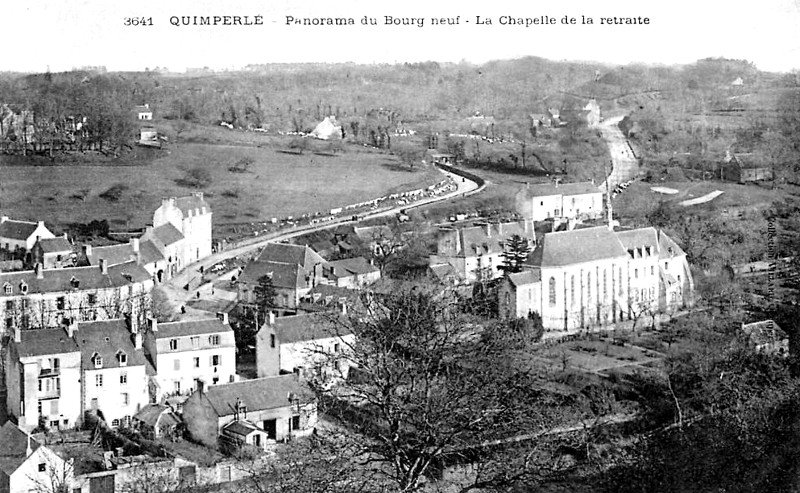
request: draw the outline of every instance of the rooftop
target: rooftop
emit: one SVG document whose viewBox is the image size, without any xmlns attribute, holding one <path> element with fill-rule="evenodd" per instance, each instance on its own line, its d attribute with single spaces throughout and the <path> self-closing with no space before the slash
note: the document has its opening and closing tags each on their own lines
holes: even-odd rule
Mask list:
<svg viewBox="0 0 800 493">
<path fill-rule="evenodd" d="M 60 237 L 53 238 L 41 239 L 37 242 L 41 248 L 44 253 L 53 253 L 72 252 L 73 246 L 66 238 Z"/>
<path fill-rule="evenodd" d="M 52 329 L 20 330 L 20 342 L 16 344 L 17 352 L 20 358 L 26 357 L 50 355 L 77 352 L 80 350 L 74 339 L 69 337 L 67 331 L 62 328 L 56 328 Z"/>
<path fill-rule="evenodd" d="M 0 237 L 21 240 L 27 240 L 34 232 L 38 226 L 38 223 L 34 222 L 22 221 L 7 219 L 0 224 Z"/>
<path fill-rule="evenodd" d="M 560 232 L 549 233 L 544 235 L 541 246 L 534 249 L 525 264 L 541 267 L 563 266 L 606 259 L 619 258 L 627 259 L 628 254 L 616 234 L 604 226 Z"/>
<path fill-rule="evenodd" d="M 152 238 L 165 246 L 168 246 L 178 242 L 184 239 L 184 236 L 175 226 L 168 222 L 153 229 L 152 232 Z"/>
<path fill-rule="evenodd" d="M 277 288 L 294 289 L 307 287 L 307 283 L 306 279 L 307 275 L 306 271 L 298 264 L 294 264 L 275 262 L 257 260 L 248 264 L 243 271 L 240 277 L 240 282 L 246 282 L 255 285 L 262 276 L 267 275 L 271 275 L 273 286 Z"/>
<path fill-rule="evenodd" d="M 772 320 L 766 320 L 747 324 L 743 324 L 742 328 L 743 332 L 747 335 L 752 343 L 756 345 L 771 344 L 778 343 L 784 340 L 788 339 L 788 335 L 777 323 Z"/>
<path fill-rule="evenodd" d="M 41 278 L 37 277 L 36 271 L 24 271 L 0 273 L 0 286 L 10 286 L 12 295 L 18 295 L 23 294 L 23 285 L 27 290 L 27 294 L 46 293 L 79 290 L 89 290 L 118 287 L 127 285 L 133 282 L 142 282 L 150 279 L 149 273 L 141 266 L 132 261 L 107 268 L 107 274 L 103 274 L 100 268 L 96 266 L 55 269 L 45 269 L 41 271 Z"/>
<path fill-rule="evenodd" d="M 0 456 L 0 470 L 8 476 L 12 474 L 24 463 L 27 458 L 28 435 L 16 425 L 8 420 L 0 429 Z M 38 449 L 40 445 L 37 441 L 31 438 L 30 443 L 32 451 Z"/>
<path fill-rule="evenodd" d="M 561 195 L 576 195 L 602 193 L 599 187 L 590 182 L 581 182 L 577 183 L 569 183 L 557 184 L 553 183 L 537 184 L 526 185 L 520 192 L 528 198 Z"/>
<path fill-rule="evenodd" d="M 120 319 L 109 320 L 109 321 L 78 323 L 74 337 L 81 352 L 81 367 L 85 370 L 92 370 L 96 368 L 92 358 L 95 354 L 102 358 L 102 368 L 116 368 L 124 366 L 128 367 L 145 365 L 146 361 L 142 349 L 136 350 L 133 343 L 133 338 L 124 320 Z M 117 356 L 120 351 L 126 355 L 126 364 L 121 365 Z"/>
<path fill-rule="evenodd" d="M 380 270 L 373 265 L 366 259 L 362 257 L 356 257 L 328 262 L 326 265 L 326 277 L 330 277 L 341 278 L 378 272 Z"/>
<path fill-rule="evenodd" d="M 292 402 L 289 398 L 299 398 L 301 402 L 310 402 L 314 400 L 314 396 L 310 389 L 299 382 L 297 376 L 293 374 L 289 374 L 210 386 L 203 392 L 218 417 L 235 414 L 235 407 L 238 400 L 246 407 L 248 412 L 282 408 L 290 406 Z"/>
<path fill-rule="evenodd" d="M 541 281 L 541 272 L 537 270 L 524 270 L 524 271 L 516 273 L 509 274 L 508 278 L 511 283 L 515 286 L 519 287 L 525 285 L 533 284 Z"/>
<path fill-rule="evenodd" d="M 328 316 L 316 314 L 300 314 L 300 315 L 277 317 L 273 325 L 265 324 L 261 330 L 274 331 L 278 339 L 281 343 L 288 344 L 299 342 L 305 342 L 344 336 L 352 334 L 352 330 L 347 325 L 337 324 Z"/>
<path fill-rule="evenodd" d="M 217 317 L 212 319 L 183 321 L 163 323 L 157 324 L 157 329 L 156 338 L 159 339 L 198 335 L 222 333 L 223 332 L 232 332 L 230 325 L 224 323 Z"/>
<path fill-rule="evenodd" d="M 258 261 L 269 262 L 276 262 L 288 264 L 296 264 L 302 266 L 308 270 L 315 264 L 325 261 L 310 248 L 304 245 L 297 245 L 281 243 L 268 243 L 264 248 L 258 258 Z"/>
</svg>

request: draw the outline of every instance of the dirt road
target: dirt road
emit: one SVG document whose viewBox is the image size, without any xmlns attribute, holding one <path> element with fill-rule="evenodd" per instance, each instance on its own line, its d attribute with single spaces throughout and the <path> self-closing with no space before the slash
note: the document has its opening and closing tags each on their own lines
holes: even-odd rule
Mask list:
<svg viewBox="0 0 800 493">
<path fill-rule="evenodd" d="M 609 148 L 612 162 L 612 169 L 607 179 L 609 189 L 613 189 L 618 184 L 625 181 L 633 179 L 639 172 L 639 163 L 622 131 L 619 129 L 618 124 L 625 116 L 618 116 L 604 120 L 598 127 Z M 604 192 L 606 189 L 606 181 L 599 186 Z"/>
</svg>

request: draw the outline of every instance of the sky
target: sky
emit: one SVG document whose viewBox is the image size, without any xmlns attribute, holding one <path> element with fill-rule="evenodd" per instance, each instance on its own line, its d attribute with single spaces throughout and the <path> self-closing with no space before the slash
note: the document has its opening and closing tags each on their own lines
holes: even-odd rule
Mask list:
<svg viewBox="0 0 800 493">
<path fill-rule="evenodd" d="M 656 2 L 629 0 L 526 0 L 458 1 L 406 0 L 391 2 L 372 0 L 226 0 L 144 0 L 111 2 L 107 0 L 24 0 L 2 7 L 3 35 L 7 45 L 0 60 L 0 71 L 62 71 L 85 66 L 104 66 L 113 71 L 165 67 L 180 73 L 190 66 L 235 70 L 250 64 L 316 62 L 395 63 L 423 61 L 484 63 L 489 60 L 537 56 L 554 60 L 587 60 L 619 65 L 635 62 L 658 64 L 688 63 L 707 56 L 747 59 L 763 70 L 785 72 L 800 68 L 800 0 L 764 0 L 738 3 L 727 0 L 664 0 Z M 173 17 L 224 16 L 261 16 L 262 25 L 173 26 L 170 21 Z M 287 25 L 286 18 L 353 18 L 354 26 Z M 601 17 L 649 18 L 648 25 L 601 25 Z M 555 18 L 555 24 L 523 26 L 500 23 L 509 18 L 536 19 Z M 143 18 L 153 25 L 125 26 L 125 18 Z M 386 15 L 396 19 L 415 19 L 408 25 L 386 25 Z M 454 24 L 432 25 L 432 18 L 447 18 Z M 364 17 L 375 19 L 376 25 L 361 25 Z M 562 24 L 564 18 L 575 18 L 575 24 Z M 594 24 L 583 24 L 583 17 L 592 18 Z"/>
</svg>

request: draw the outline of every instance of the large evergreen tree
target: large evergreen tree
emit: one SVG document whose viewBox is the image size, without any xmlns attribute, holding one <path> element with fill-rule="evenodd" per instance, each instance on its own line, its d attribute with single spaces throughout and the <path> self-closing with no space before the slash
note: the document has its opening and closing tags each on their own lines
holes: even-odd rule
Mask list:
<svg viewBox="0 0 800 493">
<path fill-rule="evenodd" d="M 255 286 L 254 290 L 256 301 L 256 311 L 257 325 L 260 326 L 264 323 L 269 310 L 274 307 L 274 302 L 276 294 L 271 275 L 265 274 L 258 279 L 258 284 Z"/>
<path fill-rule="evenodd" d="M 521 271 L 523 263 L 531 251 L 531 246 L 528 239 L 524 238 L 517 234 L 515 234 L 506 241 L 505 249 L 502 255 L 503 259 L 503 264 L 498 267 L 506 273 L 515 273 Z"/>
</svg>

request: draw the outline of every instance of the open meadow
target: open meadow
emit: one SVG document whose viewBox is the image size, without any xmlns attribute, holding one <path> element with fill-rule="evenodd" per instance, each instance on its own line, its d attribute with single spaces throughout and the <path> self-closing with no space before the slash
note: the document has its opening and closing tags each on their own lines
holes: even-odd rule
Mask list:
<svg viewBox="0 0 800 493">
<path fill-rule="evenodd" d="M 161 151 L 150 151 L 145 159 L 124 159 L 88 164 L 42 160 L 33 165 L 18 159 L 0 158 L 0 207 L 5 215 L 20 219 L 35 220 L 42 219 L 60 228 L 72 223 L 106 219 L 113 228 L 138 228 L 151 221 L 153 212 L 164 197 L 187 195 L 194 191 L 203 191 L 213 209 L 215 224 L 261 221 L 306 213 L 327 212 L 331 209 L 397 192 L 428 186 L 441 180 L 442 176 L 435 168 L 415 166 L 413 172 L 394 156 L 372 149 L 346 145 L 343 153 L 317 153 L 311 148 L 299 154 L 286 152 L 289 138 L 271 138 L 258 135 L 258 143 L 184 142 L 170 145 Z"/>
</svg>

